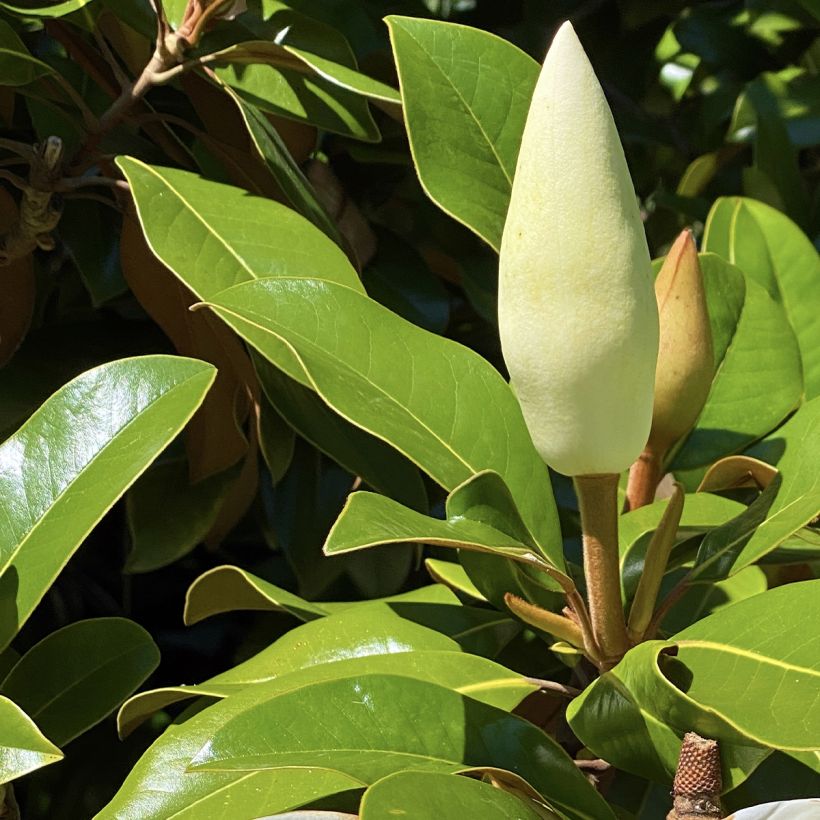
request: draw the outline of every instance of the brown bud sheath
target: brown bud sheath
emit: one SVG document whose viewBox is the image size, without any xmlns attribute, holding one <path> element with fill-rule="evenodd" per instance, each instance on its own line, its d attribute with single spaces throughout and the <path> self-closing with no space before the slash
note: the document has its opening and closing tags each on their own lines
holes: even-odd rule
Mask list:
<svg viewBox="0 0 820 820">
<path fill-rule="evenodd" d="M 667 820 L 706 820 L 712 818 L 721 818 L 720 795 L 722 788 L 722 780 L 719 749 L 717 741 L 703 738 L 693 732 L 685 733 L 682 745 L 677 769 L 673 785 L 673 809 L 667 816 Z"/>
<path fill-rule="evenodd" d="M 659 350 L 655 384 L 653 418 L 649 441 L 654 450 L 663 452 L 691 429 L 704 406 L 714 375 L 714 359 L 712 339 L 702 273 L 692 233 L 687 229 L 680 234 L 671 248 L 656 279 L 655 290 L 659 310 L 660 332 Z"/>
</svg>

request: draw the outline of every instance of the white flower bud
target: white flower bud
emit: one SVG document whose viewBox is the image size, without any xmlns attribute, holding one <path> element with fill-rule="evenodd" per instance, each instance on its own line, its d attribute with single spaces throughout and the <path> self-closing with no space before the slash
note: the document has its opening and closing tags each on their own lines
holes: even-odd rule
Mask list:
<svg viewBox="0 0 820 820">
<path fill-rule="evenodd" d="M 569 21 L 560 28 L 547 55 L 533 97 L 525 128 L 500 253 L 499 322 L 503 354 L 535 446 L 547 464 L 567 475 L 618 473 L 630 466 L 646 444 L 652 415 L 654 378 L 658 349 L 658 317 L 648 250 L 634 190 L 614 122 L 602 89 Z"/>
</svg>

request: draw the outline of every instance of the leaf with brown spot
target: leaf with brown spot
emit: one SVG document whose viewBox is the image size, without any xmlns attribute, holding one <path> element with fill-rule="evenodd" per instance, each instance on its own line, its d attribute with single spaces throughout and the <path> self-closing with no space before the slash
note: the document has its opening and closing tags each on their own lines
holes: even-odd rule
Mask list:
<svg viewBox="0 0 820 820">
<path fill-rule="evenodd" d="M 248 451 L 248 443 L 242 431 L 249 409 L 249 399 L 258 389 L 253 369 L 241 342 L 222 322 L 207 311 L 190 311 L 189 307 L 198 300 L 153 254 L 147 245 L 138 222 L 130 210 L 125 214 L 121 240 L 121 258 L 123 274 L 136 298 L 151 317 L 164 331 L 180 354 L 194 357 L 213 363 L 218 369 L 216 381 L 202 405 L 186 428 L 186 444 L 192 481 L 197 481 L 227 469 L 239 461 Z"/>
<path fill-rule="evenodd" d="M 36 289 L 32 255 L 28 255 L 15 260 L 8 265 L 0 268 L 0 366 L 4 365 L 12 356 L 20 345 L 30 326 L 35 304 Z M 18 209 L 13 197 L 4 188 L 0 188 L 0 236 L 7 232 L 16 221 Z"/>
</svg>

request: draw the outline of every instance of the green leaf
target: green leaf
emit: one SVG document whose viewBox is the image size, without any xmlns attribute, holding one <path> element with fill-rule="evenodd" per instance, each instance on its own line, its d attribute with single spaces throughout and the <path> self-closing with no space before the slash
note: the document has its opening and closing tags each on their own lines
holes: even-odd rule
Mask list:
<svg viewBox="0 0 820 820">
<path fill-rule="evenodd" d="M 96 815 L 96 820 L 115 820 L 127 816 L 148 820 L 218 820 L 229 816 L 233 820 L 256 820 L 273 812 L 284 812 L 311 804 L 318 800 L 365 787 L 360 781 L 336 771 L 314 767 L 292 767 L 234 776 L 197 775 L 185 772 L 184 764 L 174 758 L 172 748 L 167 756 L 161 759 L 162 764 L 177 763 L 175 768 L 151 770 L 145 778 L 149 788 L 155 785 L 161 790 L 156 793 L 142 790 L 141 763 L 137 765 L 111 803 Z M 168 732 L 178 731 L 179 727 L 172 727 Z"/>
<path fill-rule="evenodd" d="M 293 378 L 313 388 L 337 413 L 396 447 L 447 489 L 452 489 L 476 473 L 488 469 L 498 471 L 510 489 L 524 519 L 544 553 L 560 567 L 557 515 L 546 467 L 534 449 L 518 405 L 507 384 L 487 361 L 468 349 L 412 325 L 354 290 L 326 281 L 296 278 L 259 281 L 229 289 L 210 301 L 216 312 L 262 355 Z"/>
<path fill-rule="evenodd" d="M 289 377 L 258 354 L 253 354 L 255 368 L 265 395 L 276 410 L 299 435 L 354 475 L 361 477 L 365 483 L 415 509 L 427 509 L 427 495 L 420 473 L 414 464 L 386 443 L 352 424 L 333 410 L 312 390 Z"/>
<path fill-rule="evenodd" d="M 343 241 L 335 224 L 317 197 L 315 191 L 291 155 L 278 132 L 264 115 L 254 106 L 245 101 L 227 86 L 227 92 L 235 102 L 246 125 L 254 147 L 259 156 L 266 164 L 287 199 L 289 205 L 326 234 L 336 244 L 342 247 Z"/>
<path fill-rule="evenodd" d="M 395 816 L 411 816 L 416 820 L 440 820 L 444 818 L 480 818 L 484 820 L 508 820 L 513 817 L 519 820 L 543 820 L 545 814 L 534 810 L 527 802 L 502 789 L 470 778 L 430 772 L 417 772 L 405 771 L 390 775 L 374 783 L 364 794 L 360 808 L 360 820 L 380 820 Z M 546 816 L 559 817 L 551 813 Z"/>
<path fill-rule="evenodd" d="M 740 601 L 767 591 L 768 585 L 766 574 L 758 566 L 748 566 L 731 577 L 712 584 L 697 584 L 689 588 L 679 603 L 672 608 L 662 624 L 664 633 L 677 632 L 711 614 Z"/>
<path fill-rule="evenodd" d="M 449 320 L 449 294 L 440 279 L 431 272 L 424 259 L 416 247 L 383 228 L 376 231 L 378 243 L 377 252 L 362 273 L 362 279 L 369 296 L 409 321 L 432 332 L 444 334 Z"/>
<path fill-rule="evenodd" d="M 446 586 L 455 591 L 480 601 L 487 602 L 480 591 L 470 579 L 463 567 L 458 563 L 436 559 L 428 558 L 425 561 L 425 566 L 428 572 L 435 581 Z"/>
<path fill-rule="evenodd" d="M 716 201 L 708 217 L 703 242 L 704 250 L 716 253 L 737 266 L 749 277 L 765 288 L 771 297 L 783 305 L 788 319 L 796 335 L 802 361 L 805 396 L 810 399 L 820 394 L 820 317 L 813 307 L 813 298 L 820 288 L 820 256 L 808 237 L 785 215 L 763 203 L 740 197 L 726 197 Z"/>
<path fill-rule="evenodd" d="M 189 172 L 149 165 L 128 156 L 117 160 L 131 187 L 141 225 L 152 251 L 201 299 L 209 299 L 218 292 L 238 283 L 267 277 L 315 275 L 363 292 L 356 273 L 342 250 L 306 219 L 280 203 L 250 195 L 241 189 L 209 181 Z"/>
<path fill-rule="evenodd" d="M 19 0 L 14 3 L 0 2 L 0 6 L 12 12 L 23 16 L 57 18 L 72 13 L 84 7 L 94 0 Z"/>
<path fill-rule="evenodd" d="M 756 282 L 744 276 L 737 268 L 715 255 L 705 254 L 700 257 L 703 272 L 714 345 L 716 372 L 705 406 L 694 429 L 685 440 L 669 466 L 673 470 L 686 470 L 708 464 L 720 457 L 736 452 L 770 431 L 796 407 L 803 392 L 799 349 L 782 305 L 777 302 Z"/>
<path fill-rule="evenodd" d="M 810 207 L 808 195 L 801 175 L 798 153 L 790 141 L 788 131 L 779 109 L 778 98 L 786 94 L 786 86 L 776 74 L 764 72 L 746 87 L 746 97 L 754 108 L 757 121 L 757 130 L 754 151 L 754 166 L 750 169 L 744 169 L 744 190 L 756 198 L 766 201 L 788 214 L 794 220 L 802 224 L 808 221 Z"/>
<path fill-rule="evenodd" d="M 308 685 L 358 674 L 389 674 L 427 681 L 464 693 L 477 700 L 510 712 L 528 695 L 539 690 L 539 684 L 482 657 L 458 652 L 421 650 L 417 651 L 358 657 L 312 665 L 280 675 L 272 662 L 269 680 L 246 677 L 242 680 L 231 669 L 231 681 L 213 679 L 197 686 L 165 687 L 136 695 L 125 704 L 118 715 L 121 736 L 125 736 L 156 711 L 168 705 L 190 698 L 203 696 L 217 698 L 227 697 L 248 686 L 252 686 L 255 694 L 254 705 L 286 692 Z"/>
<path fill-rule="evenodd" d="M 117 214 L 111 208 L 95 202 L 68 200 L 64 206 L 59 225 L 60 233 L 91 297 L 94 305 L 98 306 L 127 291 L 120 264 L 120 248 L 119 241 L 121 226 Z"/>
<path fill-rule="evenodd" d="M 74 623 L 50 634 L 25 654 L 0 685 L 2 693 L 19 704 L 54 742 L 62 746 L 100 721 L 121 704 L 156 668 L 160 658 L 159 651 L 148 633 L 136 623 L 123 618 L 99 618 Z"/>
<path fill-rule="evenodd" d="M 107 511 L 185 425 L 200 404 L 215 376 L 214 367 L 201 361 L 172 356 L 147 356 L 110 362 L 81 375 L 54 394 L 13 436 L 0 446 L 0 491 L 7 513 L 0 522 L 0 646 L 6 646 L 26 620 L 77 547 Z"/>
<path fill-rule="evenodd" d="M 0 696 L 0 725 L 4 726 L 0 739 L 0 784 L 9 782 L 37 769 L 62 759 L 63 753 L 41 733 L 35 724 L 19 707 L 6 697 Z"/>
<path fill-rule="evenodd" d="M 249 685 L 263 683 L 346 659 L 356 659 L 400 653 L 403 659 L 410 651 L 455 653 L 460 647 L 454 640 L 427 626 L 421 626 L 392 607 L 380 603 L 369 602 L 362 604 L 333 604 L 337 611 L 321 625 L 315 623 L 291 630 L 273 644 L 242 663 L 198 685 L 166 687 L 138 694 L 124 704 L 117 718 L 121 735 L 125 736 L 157 710 L 174 703 L 194 697 L 222 698 L 234 694 Z M 450 617 L 448 624 L 457 639 L 459 625 Z M 433 609 L 432 616 L 444 614 Z M 422 610 L 429 620 L 431 612 Z M 493 672 L 491 680 L 499 676 Z M 453 611 L 462 609 L 451 606 Z"/>
<path fill-rule="evenodd" d="M 820 94 L 811 72 L 796 66 L 790 66 L 771 75 L 764 73 L 763 77 L 773 77 L 778 86 L 774 101 L 776 105 L 778 114 L 783 121 L 788 133 L 789 140 L 795 147 L 806 148 L 815 145 L 820 139 Z M 745 91 L 738 98 L 732 113 L 732 119 L 729 129 L 729 139 L 733 142 L 746 142 L 755 140 L 757 124 L 757 117 L 755 107 Z M 820 10 L 820 3 L 814 0 L 817 9 Z M 752 83 L 761 83 L 760 77 Z"/>
<path fill-rule="evenodd" d="M 328 535 L 324 550 L 327 555 L 342 554 L 382 544 L 398 544 L 412 542 L 490 553 L 513 561 L 546 569 L 551 567 L 529 546 L 508 535 L 480 522 L 461 517 L 445 520 L 437 519 L 415 512 L 384 496 L 366 492 L 355 492 L 350 495 L 342 512 Z"/>
<path fill-rule="evenodd" d="M 387 19 L 397 66 L 410 145 L 419 178 L 428 196 L 442 209 L 474 231 L 495 249 L 499 249 L 523 129 L 539 69 L 537 62 L 510 43 L 484 31 L 450 23 L 390 15 Z"/>
<path fill-rule="evenodd" d="M 290 765 L 326 765 L 369 783 L 408 767 L 441 773 L 454 772 L 473 766 L 499 766 L 520 775 L 570 818 L 613 818 L 611 810 L 556 742 L 526 721 L 442 687 L 425 682 L 388 675 L 371 675 L 344 678 L 310 685 L 287 692 L 231 718 L 191 760 L 192 771 L 252 770 Z M 419 723 L 419 714 L 435 715 L 435 720 Z"/>
<path fill-rule="evenodd" d="M 677 757 L 670 735 L 693 731 L 721 742 L 727 790 L 742 781 L 772 748 L 799 751 L 816 747 L 816 728 L 820 721 L 820 701 L 815 697 L 820 676 L 820 654 L 815 636 L 806 637 L 806 624 L 815 623 L 820 615 L 820 581 L 810 581 L 786 585 L 729 606 L 673 636 L 670 642 L 650 641 L 632 649 L 615 668 L 601 677 L 569 706 L 568 718 L 575 732 L 587 746 L 616 766 L 661 780 L 671 778 Z"/>
<path fill-rule="evenodd" d="M 185 602 L 184 621 L 188 626 L 217 614 L 240 610 L 285 611 L 306 622 L 330 614 L 323 604 L 306 601 L 298 596 L 259 578 L 236 566 L 220 566 L 212 569 L 199 576 L 188 589 Z"/>
<path fill-rule="evenodd" d="M 783 453 L 777 463 L 779 473 L 755 501 L 740 515 L 708 533 L 700 547 L 692 574 L 694 580 L 718 580 L 732 574 L 762 558 L 804 527 L 820 513 L 820 475 L 816 467 L 817 455 L 820 450 L 820 396 L 803 406 L 768 442 L 768 447 L 779 446 Z"/>
<path fill-rule="evenodd" d="M 203 688 L 224 693 L 230 686 L 236 693 L 167 730 L 148 750 L 138 762 L 114 799 L 98 816 L 98 820 L 113 820 L 124 815 L 147 820 L 165 820 L 176 812 L 189 820 L 224 817 L 225 807 L 232 808 L 231 815 L 239 820 L 251 820 L 272 811 L 285 810 L 300 803 L 285 804 L 289 790 L 280 788 L 284 777 L 276 772 L 244 773 L 201 773 L 187 771 L 189 762 L 197 752 L 232 715 L 237 714 L 256 701 L 255 686 L 245 688 L 249 683 L 273 679 L 286 673 L 344 659 L 419 651 L 457 652 L 459 647 L 451 638 L 401 617 L 389 605 L 369 603 L 336 615 L 312 621 L 286 633 L 276 642 L 252 658 L 203 684 Z M 320 796 L 360 786 L 360 781 L 345 778 L 341 787 L 337 778 L 328 783 L 322 769 L 315 778 L 310 778 L 302 790 Z M 133 718 L 142 710 L 134 706 Z M 126 727 L 120 713 L 120 726 Z"/>
<path fill-rule="evenodd" d="M 188 462 L 183 457 L 155 465 L 140 478 L 126 497 L 126 508 L 132 547 L 124 570 L 129 573 L 149 572 L 168 565 L 190 552 L 204 539 L 214 526 L 225 498 L 238 474 L 238 467 L 217 473 L 194 484 L 190 483 Z"/>
<path fill-rule="evenodd" d="M 330 60 L 302 49 L 282 47 L 279 42 L 299 26 L 285 27 L 266 40 L 260 39 L 231 44 L 223 48 L 205 43 L 203 49 L 211 52 L 207 60 L 229 64 L 215 70 L 216 75 L 245 99 L 262 110 L 319 127 L 324 130 L 370 142 L 379 142 L 380 134 L 370 112 L 365 94 L 394 103 L 397 95 L 394 90 L 359 73 L 350 47 L 341 35 L 329 28 L 332 38 L 338 41 L 333 45 L 324 37 L 324 44 L 335 46 Z M 295 15 L 302 21 L 314 22 L 300 15 Z"/>
<path fill-rule="evenodd" d="M 33 57 L 12 28 L 6 21 L 0 19 L 0 82 L 4 85 L 13 87 L 26 85 L 45 75 L 53 73 L 53 69 L 45 63 Z M 0 6 L 8 7 L 3 2 Z"/>
<path fill-rule="evenodd" d="M 794 751 L 811 751 L 817 748 L 816 728 L 820 723 L 820 701 L 816 696 L 820 675 L 820 654 L 817 636 L 806 636 L 806 625 L 820 620 L 820 581 L 807 581 L 779 587 L 731 606 L 685 629 L 671 638 L 678 647 L 678 654 L 667 675 L 680 686 L 681 679 L 675 672 L 679 663 L 685 667 L 688 686 L 686 697 L 706 712 L 694 729 L 725 721 L 722 734 L 738 733 L 764 745 Z M 759 703 L 767 703 L 767 709 L 761 711 Z M 664 710 L 662 701 L 656 708 Z"/>
<path fill-rule="evenodd" d="M 619 542 L 622 585 L 628 601 L 633 595 L 642 572 L 648 544 L 669 502 L 665 499 L 629 512 L 619 517 Z M 676 539 L 678 543 L 729 521 L 747 509 L 739 502 L 709 493 L 702 492 L 686 494 Z M 676 565 L 671 562 L 670 569 Z"/>
</svg>

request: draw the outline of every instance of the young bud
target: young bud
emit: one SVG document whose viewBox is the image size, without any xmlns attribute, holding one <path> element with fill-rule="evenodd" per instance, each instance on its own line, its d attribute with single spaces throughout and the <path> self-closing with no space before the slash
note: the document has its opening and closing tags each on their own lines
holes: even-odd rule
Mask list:
<svg viewBox="0 0 820 820">
<path fill-rule="evenodd" d="M 642 450 L 649 432 L 658 341 L 658 320 L 647 245 L 633 187 L 622 148 L 607 101 L 572 26 L 567 22 L 559 29 L 547 56 L 533 96 L 522 141 L 500 253 L 499 324 L 504 358 L 536 448 L 549 466 L 566 475 L 618 473 L 627 468 Z"/>
<path fill-rule="evenodd" d="M 714 360 L 712 338 L 702 273 L 691 231 L 687 229 L 680 234 L 671 248 L 656 279 L 655 285 L 660 321 L 660 336 L 652 426 L 650 440 L 653 449 L 663 452 L 692 428 L 704 405 L 714 377 Z"/>
</svg>

